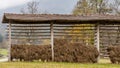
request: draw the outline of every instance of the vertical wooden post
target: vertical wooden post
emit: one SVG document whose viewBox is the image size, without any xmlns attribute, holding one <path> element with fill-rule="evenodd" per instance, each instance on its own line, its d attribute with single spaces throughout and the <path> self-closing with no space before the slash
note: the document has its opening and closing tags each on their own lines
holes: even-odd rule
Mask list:
<svg viewBox="0 0 120 68">
<path fill-rule="evenodd" d="M 54 38 L 53 25 L 53 21 L 50 25 L 51 38 L 51 44 L 52 56 L 52 61 L 54 61 Z"/>
<path fill-rule="evenodd" d="M 8 61 L 11 61 L 11 22 L 9 20 L 9 56 Z"/>
<path fill-rule="evenodd" d="M 97 36 L 96 46 L 99 53 L 100 53 L 100 26 L 98 22 L 97 27 L 97 34 L 96 38 Z M 99 54 L 98 60 L 99 62 L 100 56 Z"/>
</svg>

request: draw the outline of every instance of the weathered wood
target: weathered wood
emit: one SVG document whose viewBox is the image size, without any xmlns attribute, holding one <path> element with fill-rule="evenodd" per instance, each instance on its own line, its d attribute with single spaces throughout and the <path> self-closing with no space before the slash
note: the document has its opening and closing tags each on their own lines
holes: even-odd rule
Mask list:
<svg viewBox="0 0 120 68">
<path fill-rule="evenodd" d="M 115 37 L 118 37 L 117 35 L 110 35 L 110 36 L 107 36 L 107 35 L 101 35 L 100 37 L 106 37 L 107 38 L 110 37 L 110 38 L 115 38 Z M 119 37 L 120 37 L 120 36 Z"/>
<path fill-rule="evenodd" d="M 10 39 L 52 39 L 49 37 L 44 37 L 40 38 L 36 37 L 28 38 L 30 37 L 15 37 Z M 59 37 L 53 37 L 55 38 L 68 40 L 80 40 L 78 41 L 87 40 L 93 40 L 95 39 L 87 38 L 89 39 L 85 38 L 84 39 L 78 38 L 66 38 L 68 39 Z M 7 37 L 6 39 L 8 39 Z"/>
<path fill-rule="evenodd" d="M 100 25 L 100 27 L 120 27 L 120 25 Z"/>
<path fill-rule="evenodd" d="M 30 32 L 26 31 L 20 31 L 22 32 L 18 31 L 11 31 L 12 34 L 17 34 L 22 33 L 20 34 L 25 33 L 23 34 L 27 33 L 31 33 Z M 41 31 L 40 33 L 40 31 L 38 32 L 34 31 L 36 32 L 31 32 L 37 34 L 41 34 L 50 33 L 50 31 L 46 31 L 45 33 L 45 31 Z M 9 33 L 8 30 L 7 33 Z"/>
<path fill-rule="evenodd" d="M 15 35 L 17 36 L 11 36 L 12 39 L 15 38 L 28 39 L 35 39 L 33 38 L 39 39 L 50 38 L 50 36 L 40 36 L 42 37 L 38 36 L 19 36 Z M 7 36 L 6 35 L 6 37 L 7 37 Z M 59 36 L 58 35 L 58 37 L 59 37 Z"/>
<path fill-rule="evenodd" d="M 72 33 L 68 32 L 69 33 L 65 32 L 54 32 L 55 35 L 67 35 L 65 34 L 70 35 L 84 35 L 82 34 L 89 35 L 93 35 L 94 33 L 95 32 L 90 32 L 84 33 L 80 32 L 76 33 Z M 33 32 L 34 35 L 49 35 L 51 33 L 49 32 Z M 12 32 L 12 35 L 17 35 L 21 34 L 22 35 L 23 34 L 25 35 L 30 32 Z M 9 33 L 8 31 L 7 34 Z"/>
<path fill-rule="evenodd" d="M 98 22 L 97 27 L 97 37 L 96 35 L 97 39 L 96 38 L 97 42 L 96 40 L 96 46 L 99 53 L 100 53 L 100 44 L 99 46 L 100 42 L 100 27 Z M 99 62 L 100 57 L 99 55 L 98 60 Z"/>
<path fill-rule="evenodd" d="M 24 31 L 29 30 L 50 30 L 48 29 L 37 29 L 39 28 L 35 29 L 28 29 L 24 28 L 20 29 L 15 28 L 11 30 L 26 30 Z M 7 28 L 7 30 L 8 30 L 8 29 Z"/>
<path fill-rule="evenodd" d="M 100 41 L 98 40 L 100 40 L 99 36 L 100 38 L 100 34 L 98 33 L 100 33 L 99 24 L 96 24 L 96 28 L 95 37 L 95 44 L 98 51 L 99 51 L 99 45 Z"/>
<path fill-rule="evenodd" d="M 51 37 L 51 43 L 52 55 L 52 61 L 54 61 L 54 34 L 53 29 L 54 31 L 53 27 L 53 23 L 52 21 L 50 25 Z"/>
<path fill-rule="evenodd" d="M 49 27 L 49 25 L 42 25 L 44 26 L 37 25 L 33 26 L 21 25 L 12 25 L 11 27 L 15 28 L 13 27 L 17 28 L 22 27 L 37 27 L 35 28 L 44 27 Z M 83 26 L 71 25 L 73 26 L 69 25 L 57 25 L 52 27 L 86 27 L 88 28 L 91 27 L 89 28 L 93 27 L 94 29 L 94 26 Z M 9 27 L 9 25 L 6 26 Z"/>
<path fill-rule="evenodd" d="M 62 25 L 64 26 L 60 25 L 62 26 L 57 25 L 59 26 L 53 26 L 56 27 L 62 27 L 60 28 L 69 27 L 81 27 L 79 28 L 83 27 L 92 28 L 90 27 L 94 28 L 94 26 L 77 26 L 75 25 L 71 26 L 67 25 L 69 26 Z"/>
<path fill-rule="evenodd" d="M 72 31 L 62 31 L 54 30 L 54 33 L 65 33 L 63 34 L 67 33 L 71 34 L 71 32 Z M 89 34 L 88 33 L 91 34 L 93 33 L 93 34 L 97 32 L 93 31 L 90 31 L 90 33 L 87 29 L 85 32 L 88 32 L 85 34 Z M 73 32 L 72 34 L 83 34 L 83 32 Z M 82 31 L 81 29 L 80 31 Z"/>
<path fill-rule="evenodd" d="M 40 26 L 38 25 L 32 26 L 20 25 L 22 26 L 16 25 L 12 25 L 11 27 L 19 28 L 20 27 L 38 27 L 36 28 L 41 27 L 49 27 L 49 25 L 48 25 L 44 26 L 46 25 Z M 8 25 L 7 27 L 9 27 Z"/>
<path fill-rule="evenodd" d="M 19 39 L 23 40 L 24 39 L 28 39 L 35 40 L 36 39 L 38 40 L 41 39 L 39 40 L 44 39 L 52 39 L 50 38 L 10 38 L 12 39 Z M 9 39 L 9 38 L 5 38 L 8 39 Z"/>
<path fill-rule="evenodd" d="M 81 29 L 77 28 L 79 29 L 75 28 L 77 29 L 73 29 L 71 28 L 72 29 L 67 28 L 69 29 L 65 28 L 67 29 L 57 28 L 59 29 L 55 28 L 54 30 L 96 30 L 94 29 Z"/>
<path fill-rule="evenodd" d="M 68 37 L 74 37 L 72 36 L 79 38 L 84 38 L 85 37 L 86 39 L 90 39 L 88 38 L 90 37 L 86 38 L 86 36 L 91 36 L 93 35 L 87 35 L 83 36 L 77 35 L 53 35 L 56 37 L 63 37 L 61 36 Z M 19 36 L 24 37 L 29 37 L 29 36 L 33 37 L 37 37 L 38 38 L 42 36 L 43 37 L 49 37 L 51 35 L 11 35 L 13 37 L 21 37 Z M 5 35 L 8 36 L 9 36 L 9 35 Z"/>
<path fill-rule="evenodd" d="M 120 30 L 117 26 L 117 28 L 115 27 L 107 27 L 105 28 L 99 28 L 103 31 L 110 30 L 114 30 L 112 31 L 116 30 Z"/>
<path fill-rule="evenodd" d="M 9 20 L 9 50 L 8 50 L 9 52 L 9 56 L 8 61 L 11 61 L 11 22 Z"/>
</svg>

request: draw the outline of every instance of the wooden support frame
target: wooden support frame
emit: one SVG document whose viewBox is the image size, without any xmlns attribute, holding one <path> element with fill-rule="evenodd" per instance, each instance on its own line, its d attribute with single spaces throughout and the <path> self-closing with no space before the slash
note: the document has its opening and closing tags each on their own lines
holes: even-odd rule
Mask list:
<svg viewBox="0 0 120 68">
<path fill-rule="evenodd" d="M 99 53 L 100 53 L 100 24 L 98 22 L 96 28 L 97 26 L 97 28 L 96 41 L 97 39 L 96 43 L 96 47 Z M 100 58 L 100 54 L 98 57 L 98 62 Z"/>
<path fill-rule="evenodd" d="M 9 46 L 8 50 L 9 52 L 8 61 L 11 61 L 11 22 L 9 20 L 9 38 L 8 36 L 9 40 L 9 45 L 7 46 Z"/>
<path fill-rule="evenodd" d="M 54 34 L 53 30 L 54 32 L 53 26 L 53 22 L 51 22 L 50 25 L 51 38 L 51 45 L 52 57 L 52 61 L 54 61 Z"/>
<path fill-rule="evenodd" d="M 58 37 L 59 38 L 58 36 L 64 36 L 64 34 L 61 34 L 59 35 L 60 34 L 56 35 L 57 34 L 57 31 L 59 33 L 59 31 L 62 31 L 63 32 L 62 30 L 63 30 L 62 27 L 59 28 L 59 27 L 57 27 L 58 29 L 56 29 L 56 27 L 54 27 L 55 26 L 54 22 L 49 23 L 49 26 L 50 28 L 46 29 L 49 30 L 50 34 L 49 34 L 49 38 L 41 38 L 41 39 L 50 39 L 51 40 L 51 43 L 50 44 L 51 44 L 51 59 L 52 59 L 52 61 L 54 61 L 54 38 Z M 9 26 L 8 26 L 9 28 L 8 28 L 8 32 L 9 34 L 8 34 L 8 39 L 9 39 L 9 61 L 12 61 L 10 59 L 11 58 L 11 50 L 10 49 L 11 49 L 11 45 L 12 43 L 11 43 L 11 39 L 17 39 L 17 38 L 14 38 L 13 33 L 14 33 L 14 31 L 16 32 L 15 30 L 12 29 L 13 28 L 12 26 L 13 26 L 14 24 L 11 25 L 11 22 L 9 22 Z M 95 28 L 94 29 L 92 28 L 92 29 L 81 29 L 83 31 L 83 30 L 93 30 L 98 32 L 95 32 L 96 33 L 96 43 L 95 42 L 97 50 L 99 51 L 99 33 L 100 33 L 100 30 L 99 30 L 100 27 L 99 24 L 96 24 L 96 29 Z M 71 35 L 68 35 L 68 36 L 76 36 L 76 35 L 81 35 L 79 33 L 78 34 L 71 34 Z M 87 44 L 86 45 L 88 45 L 88 40 L 89 40 L 88 36 L 85 38 L 84 39 L 87 39 Z M 39 37 L 37 37 L 37 35 L 33 35 L 33 36 L 36 36 L 38 39 Z M 67 38 L 67 39 L 74 39 L 74 38 Z M 43 29 L 37 29 L 37 30 L 43 30 Z M 56 26 L 59 26 L 59 25 L 56 25 Z M 12 35 L 11 35 L 11 32 L 12 32 Z M 38 36 L 41 36 L 38 34 Z M 46 37 L 45 33 L 44 35 Z M 19 35 L 19 36 L 22 36 L 22 35 Z M 81 39 L 78 39 L 78 40 L 81 40 Z M 79 28 L 78 30 L 80 30 Z M 25 32 L 23 32 L 24 34 Z M 25 35 L 23 35 L 24 37 Z M 43 32 L 44 33 L 44 31 Z M 65 36 L 67 36 L 65 35 Z M 65 26 L 64 27 L 65 27 Z M 12 28 L 11 27 L 12 27 Z M 70 30 L 70 29 L 69 29 Z M 12 30 L 13 30 L 13 31 Z M 61 33 L 61 32 L 60 32 Z M 42 35 L 41 35 L 42 36 Z M 34 39 L 34 38 L 33 38 Z M 99 60 L 99 59 L 98 60 Z"/>
</svg>

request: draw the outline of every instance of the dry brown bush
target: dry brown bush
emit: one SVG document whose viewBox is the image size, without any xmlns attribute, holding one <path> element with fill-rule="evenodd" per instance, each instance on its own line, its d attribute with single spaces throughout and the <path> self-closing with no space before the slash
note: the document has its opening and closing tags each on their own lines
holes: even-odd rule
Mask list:
<svg viewBox="0 0 120 68">
<path fill-rule="evenodd" d="M 109 52 L 108 55 L 109 53 L 109 57 L 112 63 L 120 63 L 120 46 L 111 46 L 109 47 L 108 47 L 107 51 Z"/>
<path fill-rule="evenodd" d="M 85 46 L 78 43 L 69 43 L 69 41 L 60 39 L 55 39 L 54 44 L 54 54 L 55 56 L 54 61 L 57 62 L 73 62 L 88 63 L 95 63 L 97 62 L 97 58 L 99 54 L 96 48 L 92 46 Z M 42 45 L 38 46 L 32 45 L 13 45 L 11 51 L 12 51 L 11 54 L 12 58 L 10 59 L 14 59 L 13 58 L 22 60 L 27 61 L 39 60 L 40 58 L 43 61 L 51 61 L 51 46 L 49 45 Z"/>
</svg>

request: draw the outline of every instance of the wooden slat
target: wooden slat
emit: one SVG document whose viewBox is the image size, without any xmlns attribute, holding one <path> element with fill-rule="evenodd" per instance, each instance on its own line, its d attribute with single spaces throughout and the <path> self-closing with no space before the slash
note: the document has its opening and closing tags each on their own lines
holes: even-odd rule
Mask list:
<svg viewBox="0 0 120 68">
<path fill-rule="evenodd" d="M 94 35 L 94 33 L 86 33 L 88 32 L 84 33 L 71 33 L 59 32 L 55 32 L 54 31 L 55 35 L 60 35 L 58 34 L 63 35 Z M 51 34 L 49 32 L 47 33 L 42 32 L 44 33 L 40 32 L 41 33 L 35 32 L 31 32 L 33 33 L 27 32 L 26 33 L 24 32 L 19 33 L 21 32 L 14 32 L 11 34 L 15 35 L 19 34 L 20 35 L 25 34 L 26 36 L 27 33 L 36 35 L 49 34 Z M 7 34 L 8 34 L 8 33 L 7 32 Z"/>
<path fill-rule="evenodd" d="M 102 34 L 100 35 L 105 34 L 115 34 L 119 33 L 120 35 L 120 32 L 115 31 L 117 32 L 108 31 L 110 32 L 105 31 L 103 32 L 99 32 Z"/>
<path fill-rule="evenodd" d="M 26 36 L 24 37 L 28 36 L 37 37 L 43 36 L 41 37 L 47 36 L 51 36 L 49 35 L 11 35 L 12 37 L 16 36 L 20 37 L 18 36 Z M 6 36 L 8 36 L 7 34 Z"/>
<path fill-rule="evenodd" d="M 41 26 L 43 25 L 39 26 L 40 25 L 32 26 L 26 26 L 24 25 L 20 26 L 17 25 L 13 26 L 10 27 L 14 27 L 16 28 L 21 27 L 51 27 L 48 25 L 44 26 L 46 25 Z M 7 27 L 8 27 L 8 26 L 7 25 Z"/>
<path fill-rule="evenodd" d="M 32 33 L 40 34 L 47 34 L 45 33 L 50 34 L 50 32 L 45 31 L 47 32 L 33 32 Z M 14 32 L 13 30 L 12 34 L 18 34 L 27 33 L 31 33 L 32 32 L 27 32 Z M 7 33 L 8 33 L 8 32 L 7 31 Z"/>
<path fill-rule="evenodd" d="M 120 30 L 120 29 L 116 28 L 109 27 L 107 28 L 99 28 L 102 30 Z"/>
<path fill-rule="evenodd" d="M 115 36 L 111 35 L 110 36 L 104 35 L 99 36 L 102 37 L 108 37 L 113 38 L 117 37 L 120 38 L 120 34 L 119 36 L 115 35 L 117 36 L 113 35 Z"/>
<path fill-rule="evenodd" d="M 90 33 L 54 33 L 54 35 L 58 36 L 56 35 L 60 36 L 58 35 L 62 36 L 63 35 L 67 36 L 68 35 L 69 36 L 71 35 L 76 36 L 74 35 L 78 36 L 82 36 L 80 35 L 84 36 L 82 35 L 87 36 L 94 36 L 94 33 L 88 34 Z M 37 35 L 41 35 L 39 36 L 46 35 L 50 35 L 50 33 L 32 33 L 29 35 L 34 35 L 32 36 Z M 28 35 L 25 33 L 12 33 L 12 35 Z"/>
<path fill-rule="evenodd" d="M 79 26 L 88 27 L 86 26 L 94 27 L 96 25 L 94 24 L 88 24 L 90 25 L 82 24 L 54 24 L 54 26 Z"/>
<path fill-rule="evenodd" d="M 51 30 L 49 29 L 10 29 L 13 30 Z M 8 30 L 8 29 L 7 28 L 7 30 Z"/>
<path fill-rule="evenodd" d="M 47 26 L 45 25 L 50 26 L 50 23 L 44 23 L 46 24 L 40 23 L 33 23 L 25 24 L 27 23 L 18 24 L 20 23 L 16 24 L 12 23 L 12 26 L 25 26 L 23 25 L 27 26 L 31 26 L 29 25 L 34 26 L 39 26 L 37 25 L 44 26 L 44 25 Z"/>
<path fill-rule="evenodd" d="M 120 27 L 120 23 L 119 25 L 100 25 L 100 27 Z"/>
<path fill-rule="evenodd" d="M 97 33 L 94 31 L 90 31 L 86 30 L 86 31 L 81 30 L 77 32 L 73 31 L 67 31 L 59 30 L 61 31 L 55 30 L 54 29 L 54 33 L 84 33 L 82 32 L 91 33 Z"/>
<path fill-rule="evenodd" d="M 17 27 L 15 28 L 20 27 L 50 27 L 50 25 L 42 25 L 44 26 L 40 25 L 32 25 L 34 26 L 26 25 L 20 25 L 22 26 L 17 25 L 13 25 L 10 27 Z M 70 25 L 60 25 L 62 26 L 58 25 L 56 25 L 52 27 L 88 27 L 86 28 L 90 27 L 91 28 L 96 26 L 82 26 Z M 8 26 L 7 25 L 7 27 L 8 27 Z"/>
<path fill-rule="evenodd" d="M 92 28 L 95 26 L 61 26 L 57 25 L 59 26 L 53 26 L 56 27 L 71 27 L 69 28 L 75 27 L 73 28 L 77 27 L 81 27 L 80 28 L 84 27 L 87 28 L 85 27 L 89 28 L 87 27 Z"/>
<path fill-rule="evenodd" d="M 40 38 L 36 37 L 38 38 L 10 38 L 13 39 L 32 39 L 30 40 L 39 39 L 51 39 L 49 37 L 47 38 Z M 6 39 L 8 39 L 7 37 Z"/>
<path fill-rule="evenodd" d="M 13 36 L 51 36 L 49 35 L 10 35 Z M 72 36 L 77 37 L 75 36 L 79 37 L 83 37 L 83 34 L 82 36 L 80 35 L 53 35 L 56 36 Z M 88 36 L 92 36 L 90 35 L 84 35 L 85 37 Z M 6 36 L 8 36 L 7 34 Z"/>
<path fill-rule="evenodd" d="M 75 39 L 77 38 L 63 38 L 61 39 L 72 40 L 82 40 L 80 41 L 85 40 L 95 40 L 92 38 L 81 38 L 83 39 L 79 38 Z M 55 38 L 56 38 L 56 37 L 55 36 Z"/>
<path fill-rule="evenodd" d="M 65 38 L 57 37 L 53 37 L 55 38 L 68 40 L 81 40 L 79 41 L 88 40 L 93 40 L 95 39 L 87 38 L 81 38 L 83 39 L 77 38 L 79 39 L 73 38 Z M 34 38 L 36 37 L 32 38 L 27 37 L 29 38 L 25 37 L 13 37 L 15 38 L 12 37 L 11 39 L 50 39 L 50 37 L 45 37 L 39 38 L 41 37 Z M 6 39 L 8 39 L 7 37 Z"/>
<path fill-rule="evenodd" d="M 74 28 L 76 29 L 68 28 L 65 29 L 61 28 L 54 28 L 54 30 L 96 30 L 94 29 L 86 29 Z"/>
<path fill-rule="evenodd" d="M 120 44 L 120 42 L 115 43 L 117 42 L 108 41 L 106 42 L 100 42 L 100 44 L 105 44 L 102 46 L 106 46 L 104 45 L 108 46 L 106 44 Z"/>
</svg>

